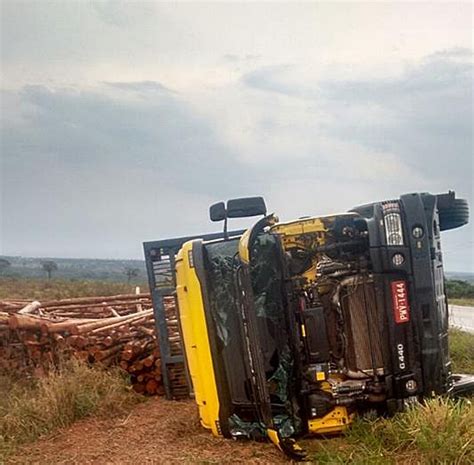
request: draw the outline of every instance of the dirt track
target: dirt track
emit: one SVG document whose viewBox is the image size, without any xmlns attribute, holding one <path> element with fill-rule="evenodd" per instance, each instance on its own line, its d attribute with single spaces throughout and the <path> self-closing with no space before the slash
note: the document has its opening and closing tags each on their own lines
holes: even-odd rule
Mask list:
<svg viewBox="0 0 474 465">
<path fill-rule="evenodd" d="M 77 423 L 48 437 L 23 447 L 6 463 L 11 464 L 147 464 L 200 463 L 204 464 L 223 463 L 267 464 L 287 463 L 279 452 L 271 444 L 248 442 L 238 442 L 216 438 L 199 426 L 194 402 L 172 402 L 159 398 L 153 398 L 135 408 L 127 417 L 102 420 L 90 418 Z"/>
</svg>

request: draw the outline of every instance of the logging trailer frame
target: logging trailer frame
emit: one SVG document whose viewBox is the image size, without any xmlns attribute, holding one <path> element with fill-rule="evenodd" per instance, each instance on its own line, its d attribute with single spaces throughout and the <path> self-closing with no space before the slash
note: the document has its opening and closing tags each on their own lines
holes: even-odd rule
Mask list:
<svg viewBox="0 0 474 465">
<path fill-rule="evenodd" d="M 171 344 L 168 338 L 169 331 L 164 304 L 164 297 L 170 297 L 174 299 L 176 312 L 178 312 L 178 303 L 176 295 L 176 279 L 175 258 L 182 245 L 188 241 L 196 239 L 208 240 L 223 239 L 228 235 L 241 236 L 246 230 L 236 230 L 236 231 L 200 234 L 154 241 L 148 241 L 143 243 L 148 280 L 151 295 L 156 327 L 159 338 L 159 346 L 161 357 L 162 379 L 166 398 L 170 400 L 177 399 L 182 399 L 193 395 L 192 384 L 190 380 L 188 369 L 182 346 L 177 350 L 172 350 Z M 173 371 L 184 372 L 187 382 L 187 387 L 175 383 L 172 375 Z"/>
</svg>

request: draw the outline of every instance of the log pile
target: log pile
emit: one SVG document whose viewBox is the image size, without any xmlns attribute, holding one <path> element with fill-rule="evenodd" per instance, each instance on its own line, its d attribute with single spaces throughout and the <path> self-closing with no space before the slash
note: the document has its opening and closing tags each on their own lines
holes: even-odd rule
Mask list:
<svg viewBox="0 0 474 465">
<path fill-rule="evenodd" d="M 156 394 L 163 394 L 159 348 L 157 341 L 153 312 L 149 294 L 130 294 L 113 296 L 66 299 L 44 302 L 13 300 L 0 302 L 0 372 L 13 371 L 27 375 L 41 375 L 53 366 L 58 364 L 61 358 L 73 356 L 88 363 L 99 363 L 104 366 L 119 366 L 130 374 L 134 389 L 139 393 Z M 165 298 L 164 306 L 168 317 L 169 337 L 171 344 L 179 348 L 180 342 L 174 298 Z"/>
</svg>

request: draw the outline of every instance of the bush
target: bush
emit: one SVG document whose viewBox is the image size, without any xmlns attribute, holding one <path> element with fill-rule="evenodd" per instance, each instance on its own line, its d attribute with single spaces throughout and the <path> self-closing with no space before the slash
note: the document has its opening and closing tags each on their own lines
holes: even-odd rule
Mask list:
<svg viewBox="0 0 474 465">
<path fill-rule="evenodd" d="M 140 400 L 131 390 L 128 380 L 119 370 L 107 370 L 97 367 L 91 367 L 74 359 L 63 363 L 60 369 L 37 381 L 17 382 L 9 378 L 0 379 L 0 459 L 13 449 L 16 445 L 31 441 L 58 428 L 67 426 L 79 419 L 94 414 L 105 416 L 121 414 Z"/>
<path fill-rule="evenodd" d="M 466 281 L 458 280 L 446 280 L 446 291 L 448 298 L 470 298 L 470 299 L 474 298 L 474 285 Z"/>
</svg>

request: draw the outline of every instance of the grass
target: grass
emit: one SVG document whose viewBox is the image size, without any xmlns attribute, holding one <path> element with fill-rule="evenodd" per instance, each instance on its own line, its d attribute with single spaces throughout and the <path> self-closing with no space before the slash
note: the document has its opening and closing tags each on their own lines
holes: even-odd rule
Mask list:
<svg viewBox="0 0 474 465">
<path fill-rule="evenodd" d="M 136 284 L 90 280 L 40 279 L 30 279 L 10 277 L 0 277 L 0 299 L 23 299 L 46 300 L 53 300 L 67 298 L 97 296 L 114 295 L 128 293 L 134 293 Z M 148 285 L 143 283 L 139 283 L 142 292 L 148 292 Z"/>
<path fill-rule="evenodd" d="M 133 393 L 126 377 L 118 370 L 105 370 L 98 367 L 91 367 L 76 360 L 70 360 L 63 363 L 60 369 L 39 380 L 20 381 L 4 377 L 0 379 L 0 463 L 21 444 L 30 442 L 58 428 L 67 426 L 79 419 L 92 415 L 105 416 L 118 415 L 124 413 L 140 400 L 139 396 Z"/>
<path fill-rule="evenodd" d="M 451 328 L 449 337 L 450 345 L 450 353 L 453 366 L 453 372 L 458 373 L 465 373 L 474 374 L 474 334 Z"/>
<path fill-rule="evenodd" d="M 358 419 L 343 437 L 317 441 L 306 440 L 304 445 L 310 452 L 310 459 L 319 464 L 417 464 L 466 464 L 474 461 L 474 443 L 472 435 L 474 428 L 474 407 L 467 402 L 438 398 L 429 401 L 422 405 L 418 405 L 389 419 Z"/>
<path fill-rule="evenodd" d="M 449 304 L 457 305 L 462 306 L 470 306 L 474 307 L 474 298 L 449 298 Z"/>
<path fill-rule="evenodd" d="M 123 413 L 142 398 L 132 391 L 127 378 L 118 370 L 105 370 L 99 367 L 91 367 L 76 360 L 70 360 L 64 362 L 59 370 L 51 373 L 46 377 L 35 380 L 15 379 L 14 376 L 0 376 L 0 463 L 21 444 L 30 442 L 59 428 L 67 426 L 79 419 L 92 415 L 103 417 Z M 136 284 L 130 284 L 88 280 L 40 279 L 31 279 L 8 277 L 1 277 L 0 282 L 0 299 L 28 299 L 45 300 L 100 295 L 111 295 L 134 292 Z M 146 292 L 149 288 L 142 284 L 142 292 Z"/>
</svg>

